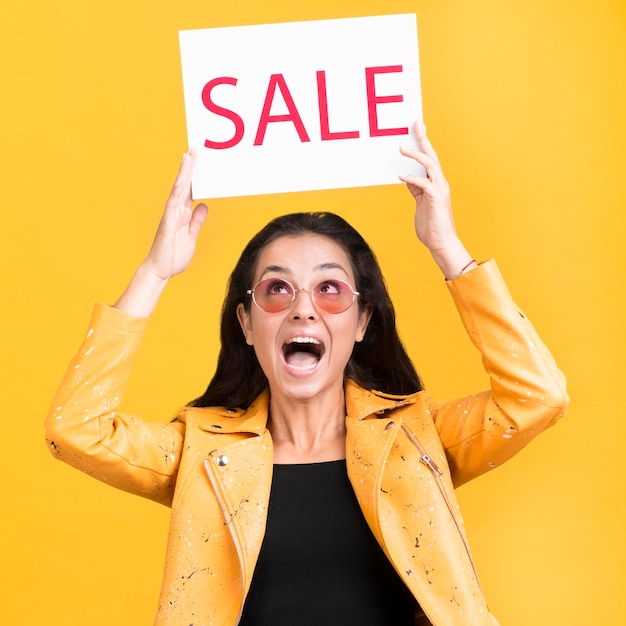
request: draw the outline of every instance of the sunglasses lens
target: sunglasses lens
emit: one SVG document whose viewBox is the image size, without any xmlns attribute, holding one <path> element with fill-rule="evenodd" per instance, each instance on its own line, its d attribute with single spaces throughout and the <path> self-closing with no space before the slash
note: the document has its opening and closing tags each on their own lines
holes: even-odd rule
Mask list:
<svg viewBox="0 0 626 626">
<path fill-rule="evenodd" d="M 328 280 L 318 283 L 313 290 L 313 297 L 317 306 L 325 311 L 332 313 L 340 313 L 346 310 L 351 306 L 354 297 L 352 288 L 345 282 L 338 280 Z"/>
<path fill-rule="evenodd" d="M 293 299 L 294 293 L 294 289 L 290 283 L 278 278 L 270 278 L 260 281 L 255 287 L 253 293 L 256 303 L 263 309 L 268 312 L 278 312 L 287 309 Z"/>
</svg>

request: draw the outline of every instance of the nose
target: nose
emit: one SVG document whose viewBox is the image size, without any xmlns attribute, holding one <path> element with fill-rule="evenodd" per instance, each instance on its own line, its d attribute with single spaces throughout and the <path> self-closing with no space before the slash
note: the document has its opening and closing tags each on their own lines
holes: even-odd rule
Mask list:
<svg viewBox="0 0 626 626">
<path fill-rule="evenodd" d="M 292 305 L 292 315 L 295 319 L 306 318 L 311 318 L 315 317 L 317 312 L 313 302 L 313 294 L 312 290 L 304 288 L 299 288 L 295 290 L 294 299 Z M 301 297 L 301 292 L 305 292 L 308 293 L 308 297 Z"/>
</svg>

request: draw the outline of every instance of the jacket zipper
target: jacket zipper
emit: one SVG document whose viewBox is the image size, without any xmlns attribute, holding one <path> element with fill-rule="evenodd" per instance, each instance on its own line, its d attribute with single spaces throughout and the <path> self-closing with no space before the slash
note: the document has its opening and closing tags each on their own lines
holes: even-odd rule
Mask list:
<svg viewBox="0 0 626 626">
<path fill-rule="evenodd" d="M 245 587 L 244 562 L 242 553 L 241 544 L 238 537 L 232 522 L 232 517 L 229 512 L 222 494 L 218 486 L 216 478 L 208 459 L 204 459 L 204 465 L 205 471 L 208 477 L 212 487 L 216 495 L 218 503 L 221 509 L 233 542 L 235 546 L 240 568 L 242 589 L 242 600 L 238 615 L 233 626 L 238 626 L 242 617 L 244 605 Z"/>
<path fill-rule="evenodd" d="M 484 595 L 473 559 L 467 542 L 461 528 L 461 525 L 457 517 L 446 492 L 441 479 L 442 472 L 437 465 L 427 453 L 425 449 L 412 432 L 405 424 L 400 424 L 402 428 L 411 442 L 415 445 L 421 456 L 420 461 L 429 468 L 437 486 L 457 529 L 458 533 L 461 538 L 474 573 L 479 588 Z"/>
</svg>

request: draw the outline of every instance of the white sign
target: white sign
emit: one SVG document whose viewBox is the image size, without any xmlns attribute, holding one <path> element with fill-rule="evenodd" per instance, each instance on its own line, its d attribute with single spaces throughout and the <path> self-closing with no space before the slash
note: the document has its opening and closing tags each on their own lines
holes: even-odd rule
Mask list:
<svg viewBox="0 0 626 626">
<path fill-rule="evenodd" d="M 422 116 L 416 20 L 415 14 L 395 15 L 182 31 L 179 35 L 189 145 L 199 153 L 193 180 L 193 198 L 209 198 L 399 183 L 397 175 L 420 170 L 418 166 L 399 154 L 400 145 L 417 145 L 410 126 Z"/>
</svg>

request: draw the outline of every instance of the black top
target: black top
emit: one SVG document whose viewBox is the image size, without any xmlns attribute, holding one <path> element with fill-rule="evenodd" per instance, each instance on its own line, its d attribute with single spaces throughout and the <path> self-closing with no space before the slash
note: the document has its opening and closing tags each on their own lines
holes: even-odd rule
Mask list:
<svg viewBox="0 0 626 626">
<path fill-rule="evenodd" d="M 275 465 L 269 504 L 266 532 L 240 624 L 244 626 L 317 626 L 329 624 L 357 624 L 361 626 L 413 626 L 416 602 L 387 559 L 364 519 L 347 475 L 346 462 L 342 461 L 292 465 Z"/>
</svg>

